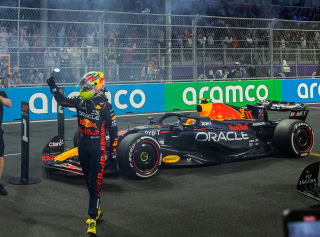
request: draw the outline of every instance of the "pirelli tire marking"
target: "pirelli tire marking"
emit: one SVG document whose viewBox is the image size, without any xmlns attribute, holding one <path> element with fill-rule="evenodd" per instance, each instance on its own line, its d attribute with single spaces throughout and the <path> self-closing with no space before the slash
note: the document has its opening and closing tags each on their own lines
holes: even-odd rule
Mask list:
<svg viewBox="0 0 320 237">
<path fill-rule="evenodd" d="M 158 170 L 161 165 L 162 161 L 162 154 L 158 148 L 160 148 L 160 146 L 158 142 L 153 138 L 148 136 L 143 136 L 145 137 L 141 137 L 134 142 L 130 147 L 129 154 L 128 158 L 130 167 L 135 169 L 137 170 L 136 175 L 143 178 L 147 178 L 153 176 Z M 158 155 L 157 160 L 157 161 L 155 164 L 151 169 L 147 171 L 143 171 L 138 168 L 135 163 L 134 157 L 134 153 L 137 148 L 142 144 L 144 143 L 147 142 L 153 145 L 156 150 Z M 152 140 L 152 142 L 148 141 L 145 140 Z M 156 145 L 152 144 L 153 141 Z"/>
<path fill-rule="evenodd" d="M 314 136 L 312 128 L 306 123 L 302 122 L 294 125 L 294 128 L 291 137 L 291 143 L 293 150 L 297 155 L 306 156 L 307 156 L 312 149 L 314 144 Z M 309 132 L 311 140 L 310 146 L 305 150 L 301 152 L 297 146 L 295 136 L 296 138 L 297 132 L 301 129 L 306 129 L 308 133 Z"/>
</svg>

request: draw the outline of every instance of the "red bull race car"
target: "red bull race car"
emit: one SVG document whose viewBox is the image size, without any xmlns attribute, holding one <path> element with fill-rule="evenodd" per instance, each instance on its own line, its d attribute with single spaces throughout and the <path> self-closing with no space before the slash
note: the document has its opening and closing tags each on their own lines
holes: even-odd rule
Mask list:
<svg viewBox="0 0 320 237">
<path fill-rule="evenodd" d="M 118 155 L 116 160 L 112 160 L 107 167 L 112 167 L 128 177 L 139 179 L 146 179 L 155 175 L 161 166 L 190 166 L 222 163 L 269 156 L 278 151 L 290 157 L 303 157 L 308 155 L 313 146 L 313 132 L 311 126 L 305 122 L 308 112 L 304 109 L 291 111 L 288 119 L 280 120 L 269 120 L 267 109 L 249 105 L 245 109 L 220 103 L 210 103 L 205 99 L 196 108 L 198 114 L 193 116 L 188 114 L 174 113 L 165 113 L 155 122 L 151 117 L 148 125 L 140 126 L 124 131 L 119 131 L 118 144 Z M 46 170 L 58 169 L 79 174 L 83 174 L 79 164 L 77 147 L 78 133 L 74 135 L 74 149 L 65 150 L 63 137 L 54 137 L 44 148 L 42 154 L 43 164 Z M 87 126 L 95 126 L 84 120 L 80 122 Z M 106 136 L 107 144 L 110 138 Z"/>
</svg>

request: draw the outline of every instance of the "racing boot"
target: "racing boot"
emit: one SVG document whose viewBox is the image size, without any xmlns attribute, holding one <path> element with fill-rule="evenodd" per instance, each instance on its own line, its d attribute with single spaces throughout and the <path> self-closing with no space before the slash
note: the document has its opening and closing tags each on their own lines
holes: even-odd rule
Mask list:
<svg viewBox="0 0 320 237">
<path fill-rule="evenodd" d="M 90 236 L 91 235 L 95 236 L 96 234 L 96 220 L 94 219 L 90 219 L 89 222 L 89 224 L 87 232 Z"/>
<path fill-rule="evenodd" d="M 95 221 L 101 220 L 100 219 L 102 216 L 102 212 L 100 206 L 98 209 L 98 215 L 95 219 Z M 89 224 L 91 219 L 89 219 L 91 218 L 87 219 L 86 224 Z"/>
</svg>

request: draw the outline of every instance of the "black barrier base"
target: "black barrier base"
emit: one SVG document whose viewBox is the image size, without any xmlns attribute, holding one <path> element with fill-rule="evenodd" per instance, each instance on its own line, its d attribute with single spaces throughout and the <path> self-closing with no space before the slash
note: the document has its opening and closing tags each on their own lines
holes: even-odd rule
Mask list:
<svg viewBox="0 0 320 237">
<path fill-rule="evenodd" d="M 29 177 L 28 180 L 23 179 L 20 177 L 13 177 L 8 179 L 8 183 L 15 185 L 27 185 L 36 184 L 42 181 L 41 180 L 41 179 L 37 177 Z"/>
</svg>

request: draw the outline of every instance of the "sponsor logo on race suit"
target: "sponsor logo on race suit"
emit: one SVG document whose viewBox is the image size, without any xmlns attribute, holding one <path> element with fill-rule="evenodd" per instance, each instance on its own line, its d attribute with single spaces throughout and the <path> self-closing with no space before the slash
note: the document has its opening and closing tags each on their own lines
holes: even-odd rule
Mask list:
<svg viewBox="0 0 320 237">
<path fill-rule="evenodd" d="M 95 120 L 99 120 L 100 118 L 99 112 L 97 110 L 93 110 L 91 114 L 86 114 L 85 112 L 81 111 L 77 112 L 79 113 L 79 116 L 89 119 Z"/>
<path fill-rule="evenodd" d="M 248 123 L 243 124 L 245 125 L 240 124 L 232 125 L 228 125 L 231 131 L 244 130 L 248 130 Z"/>
<path fill-rule="evenodd" d="M 249 139 L 249 135 L 247 133 L 243 132 L 239 133 L 232 131 L 230 132 L 225 133 L 223 132 L 218 133 L 212 132 L 201 132 L 197 133 L 195 138 L 197 142 L 198 141 L 203 142 L 209 141 L 210 142 L 231 141 L 238 141 L 247 140 Z"/>
<path fill-rule="evenodd" d="M 79 128 L 79 132 L 82 134 L 92 136 L 96 136 L 100 135 L 100 133 L 99 129 L 85 128 L 83 129 L 80 125 Z"/>
<path fill-rule="evenodd" d="M 56 147 L 61 146 L 65 143 L 64 142 L 61 138 L 59 142 L 51 142 L 49 143 L 49 147 Z"/>
<path fill-rule="evenodd" d="M 112 120 L 111 125 L 111 127 L 116 127 L 117 125 L 116 120 Z"/>
<path fill-rule="evenodd" d="M 97 124 L 90 121 L 91 120 L 85 119 L 80 119 L 80 124 L 87 128 L 97 128 Z"/>
</svg>

